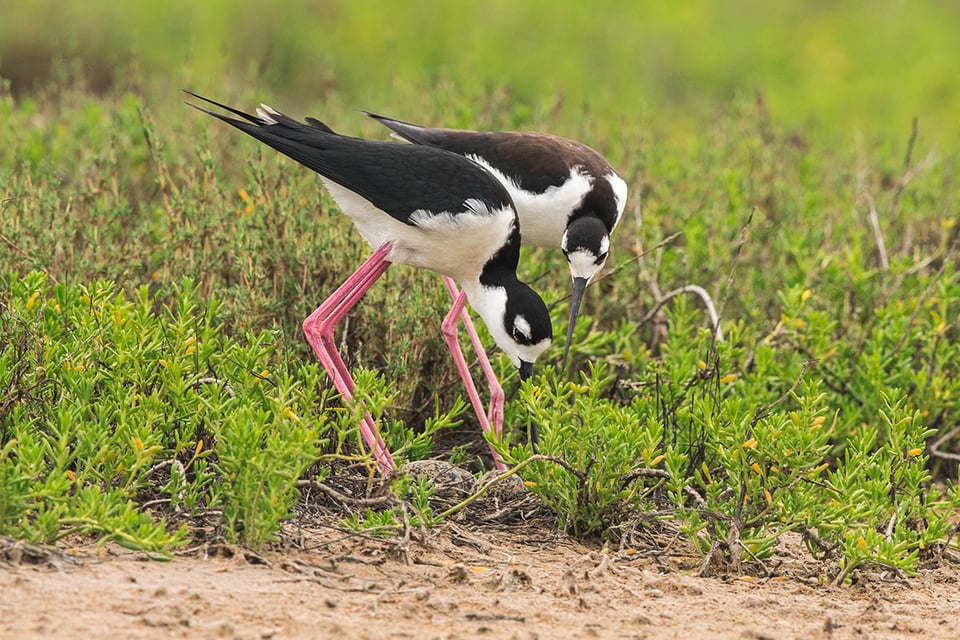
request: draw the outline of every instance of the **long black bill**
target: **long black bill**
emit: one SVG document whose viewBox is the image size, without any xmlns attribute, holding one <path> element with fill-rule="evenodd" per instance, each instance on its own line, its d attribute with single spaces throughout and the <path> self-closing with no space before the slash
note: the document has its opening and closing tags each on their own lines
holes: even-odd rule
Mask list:
<svg viewBox="0 0 960 640">
<path fill-rule="evenodd" d="M 533 362 L 520 361 L 519 373 L 521 380 L 526 380 L 533 376 Z"/>
<path fill-rule="evenodd" d="M 589 280 L 582 277 L 573 277 L 573 289 L 571 301 L 571 310 L 563 357 L 561 365 L 561 369 L 565 369 L 569 350 L 572 340 L 576 322 L 584 293 Z"/>
<path fill-rule="evenodd" d="M 521 360 L 519 370 L 521 381 L 531 378 L 533 374 L 533 363 Z M 535 423 L 531 423 L 529 437 L 534 453 L 536 453 L 539 440 L 539 434 L 537 425 Z"/>
</svg>

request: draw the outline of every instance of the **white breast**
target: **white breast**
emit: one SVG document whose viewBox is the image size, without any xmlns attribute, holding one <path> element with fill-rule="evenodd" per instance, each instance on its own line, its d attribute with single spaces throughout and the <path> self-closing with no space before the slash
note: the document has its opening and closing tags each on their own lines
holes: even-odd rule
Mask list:
<svg viewBox="0 0 960 640">
<path fill-rule="evenodd" d="M 535 193 L 524 190 L 511 179 L 478 156 L 468 156 L 472 160 L 492 173 L 507 189 L 516 206 L 520 221 L 520 228 L 523 245 L 553 248 L 559 247 L 570 214 L 578 207 L 592 186 L 592 178 L 583 172 L 581 167 L 574 167 L 571 171 L 569 178 L 560 186 L 549 187 L 544 193 Z"/>
</svg>

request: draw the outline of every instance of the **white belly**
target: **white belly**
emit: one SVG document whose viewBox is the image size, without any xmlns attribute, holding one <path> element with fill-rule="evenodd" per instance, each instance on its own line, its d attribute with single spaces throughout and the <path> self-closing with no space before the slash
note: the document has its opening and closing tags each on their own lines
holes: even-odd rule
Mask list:
<svg viewBox="0 0 960 640">
<path fill-rule="evenodd" d="M 343 212 L 350 216 L 364 239 L 375 249 L 387 241 L 394 243 L 388 258 L 391 262 L 429 269 L 452 277 L 459 282 L 477 279 L 484 266 L 508 240 L 515 223 L 514 211 L 509 207 L 491 212 L 480 203 L 475 201 L 469 212 L 455 214 L 445 213 L 435 214 L 419 211 L 410 216 L 415 225 L 408 225 L 379 210 L 369 201 L 336 183 L 324 178 L 324 183 Z"/>
</svg>

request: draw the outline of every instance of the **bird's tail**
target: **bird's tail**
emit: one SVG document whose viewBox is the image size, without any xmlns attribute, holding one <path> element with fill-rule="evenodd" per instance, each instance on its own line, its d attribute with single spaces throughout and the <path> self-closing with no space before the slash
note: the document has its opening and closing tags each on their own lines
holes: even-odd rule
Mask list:
<svg viewBox="0 0 960 640">
<path fill-rule="evenodd" d="M 308 116 L 305 125 L 279 112 L 265 104 L 261 104 L 257 111 L 256 115 L 249 114 L 240 110 L 207 98 L 188 90 L 183 91 L 189 95 L 242 118 L 242 121 L 188 102 L 188 105 L 248 132 L 251 124 L 260 127 L 278 124 L 293 129 L 300 128 L 306 126 L 325 133 L 336 134 L 327 124 Z"/>
</svg>

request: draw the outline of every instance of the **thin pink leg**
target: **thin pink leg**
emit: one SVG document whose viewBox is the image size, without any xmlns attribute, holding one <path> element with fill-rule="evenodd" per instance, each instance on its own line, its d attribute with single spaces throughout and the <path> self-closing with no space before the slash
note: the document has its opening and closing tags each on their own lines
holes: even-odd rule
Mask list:
<svg viewBox="0 0 960 640">
<path fill-rule="evenodd" d="M 353 380 L 335 345 L 333 332 L 337 324 L 356 305 L 366 292 L 391 264 L 386 258 L 392 247 L 391 243 L 385 242 L 329 297 L 303 322 L 303 329 L 309 343 L 332 379 L 335 387 L 344 399 L 349 402 L 353 399 L 355 391 Z M 394 467 L 393 459 L 378 431 L 371 415 L 367 412 L 360 426 L 361 436 L 373 452 L 382 473 L 389 473 Z"/>
<path fill-rule="evenodd" d="M 467 390 L 468 396 L 484 432 L 492 432 L 498 439 L 501 433 L 503 421 L 504 393 L 491 366 L 468 313 L 465 307 L 466 299 L 465 293 L 461 292 L 451 278 L 443 276 L 444 283 L 454 300 L 454 304 L 442 323 L 442 333 L 452 354 L 461 378 Z M 485 412 L 480 398 L 459 344 L 458 335 L 458 322 L 462 319 L 490 388 L 490 404 L 489 413 Z M 495 466 L 499 471 L 506 468 L 495 449 L 490 446 Z"/>
</svg>

